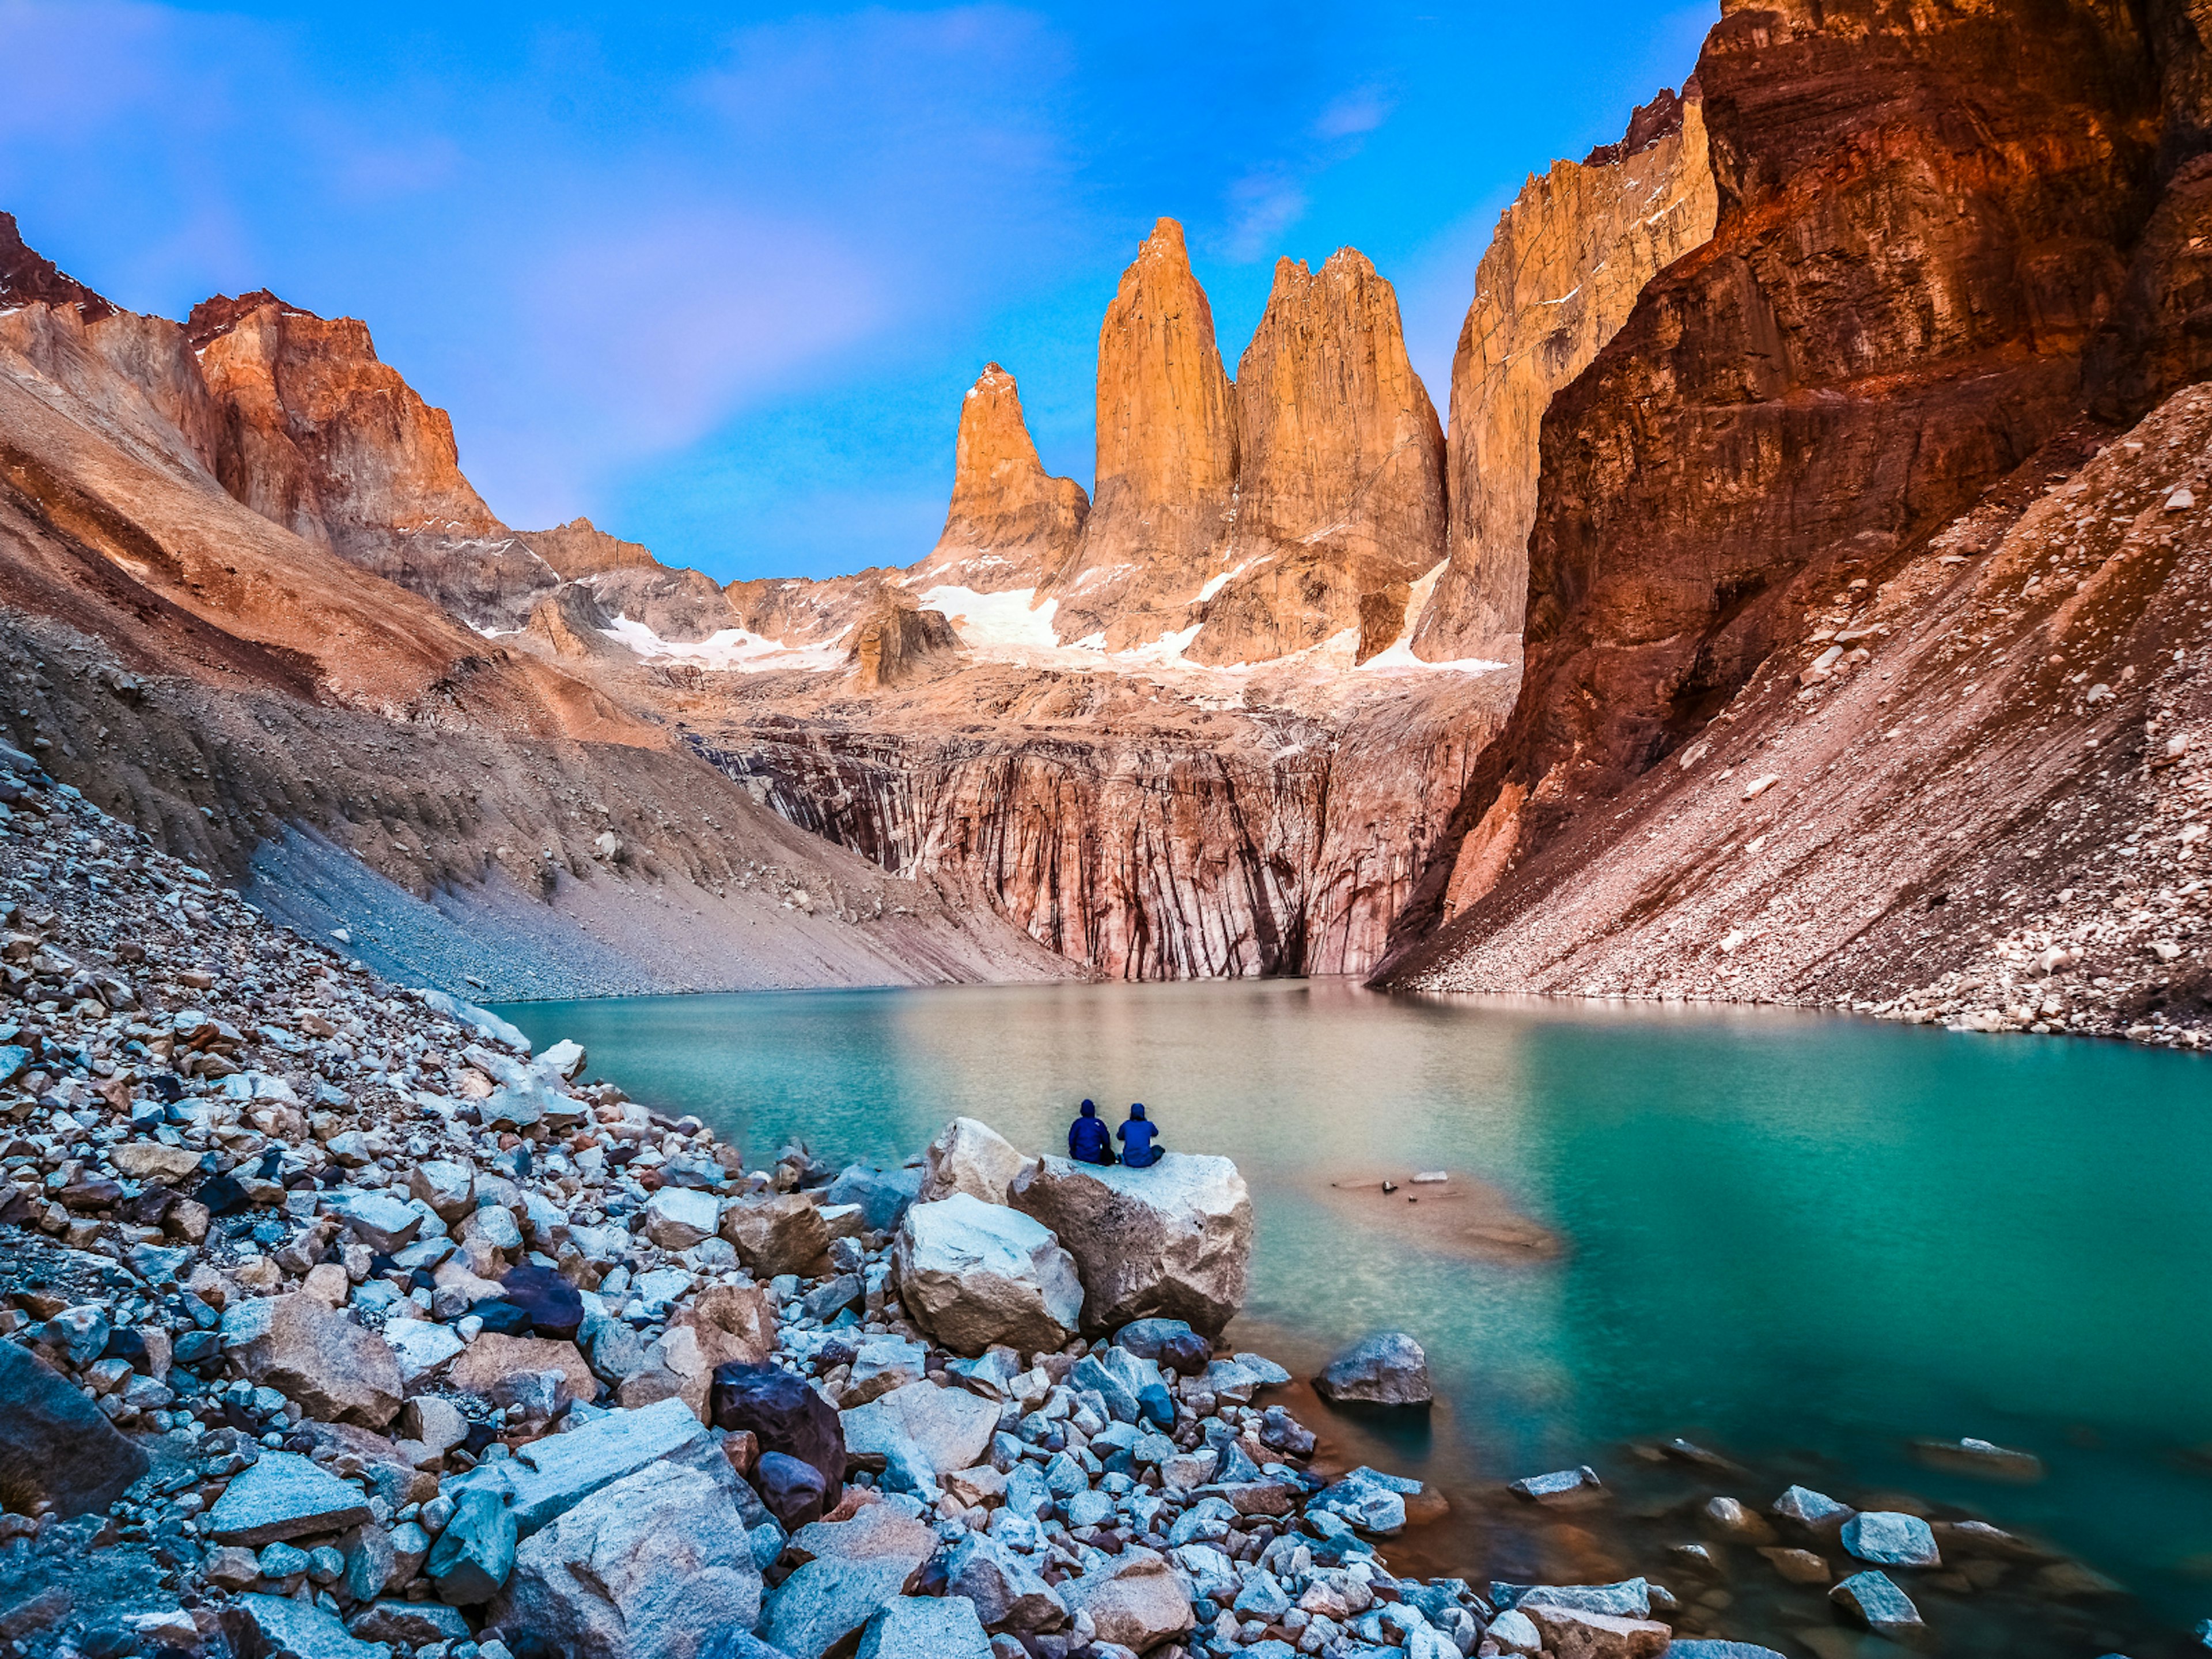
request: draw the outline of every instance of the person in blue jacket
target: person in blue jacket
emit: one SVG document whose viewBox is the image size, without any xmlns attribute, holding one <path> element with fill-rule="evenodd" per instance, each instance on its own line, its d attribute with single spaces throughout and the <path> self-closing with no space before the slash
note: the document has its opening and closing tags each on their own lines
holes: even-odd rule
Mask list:
<svg viewBox="0 0 2212 1659">
<path fill-rule="evenodd" d="M 1156 1164 L 1162 1153 L 1154 1144 L 1158 1128 L 1147 1118 L 1145 1106 L 1139 1103 L 1132 1105 L 1129 1119 L 1119 1128 L 1118 1136 L 1123 1144 L 1122 1162 L 1129 1167 L 1142 1168 Z"/>
<path fill-rule="evenodd" d="M 1115 1161 L 1110 1133 L 1106 1124 L 1097 1118 L 1094 1102 L 1086 1098 L 1080 1103 L 1079 1115 L 1071 1126 L 1068 1134 L 1068 1148 L 1070 1159 L 1095 1164 L 1111 1164 Z"/>
</svg>

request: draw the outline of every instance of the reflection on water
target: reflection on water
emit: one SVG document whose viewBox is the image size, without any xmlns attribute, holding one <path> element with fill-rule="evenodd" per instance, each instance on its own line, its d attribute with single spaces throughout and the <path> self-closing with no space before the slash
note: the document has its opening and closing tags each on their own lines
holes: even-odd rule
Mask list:
<svg viewBox="0 0 2212 1659">
<path fill-rule="evenodd" d="M 1372 1328 L 1405 1328 L 1426 1346 L 1443 1398 L 1432 1443 L 1391 1446 L 1395 1462 L 1465 1495 L 1536 1468 L 1609 1457 L 1633 1437 L 1689 1433 L 1759 1468 L 1742 1497 L 1763 1508 L 1771 1473 L 1790 1468 L 1847 1496 L 1888 1486 L 2053 1538 L 2124 1581 L 2168 1622 L 2212 1614 L 2212 1593 L 2184 1565 L 2212 1557 L 2212 1480 L 2191 1447 L 2211 1443 L 2212 1067 L 2192 1057 L 2065 1039 L 1988 1038 L 1783 1012 L 1382 997 L 1336 981 L 1173 986 L 1060 986 L 763 994 L 516 1006 L 503 1011 L 538 1041 L 573 1036 L 591 1049 L 593 1070 L 658 1107 L 698 1113 L 764 1163 L 793 1134 L 833 1160 L 910 1155 L 952 1114 L 973 1114 L 1031 1147 L 1058 1143 L 1076 1099 L 1148 1103 L 1170 1146 L 1233 1156 L 1253 1186 L 1260 1239 L 1248 1322 L 1285 1361 L 1310 1367 Z M 1556 1261 L 1477 1261 L 1425 1248 L 1418 1234 L 1318 1201 L 1311 1183 L 1340 1173 L 1448 1167 L 1480 1176 L 1567 1243 Z M 1979 1436 L 2039 1452 L 2051 1471 L 2039 1486 L 1993 1488 L 1910 1463 L 1903 1446 L 1918 1435 Z"/>
</svg>

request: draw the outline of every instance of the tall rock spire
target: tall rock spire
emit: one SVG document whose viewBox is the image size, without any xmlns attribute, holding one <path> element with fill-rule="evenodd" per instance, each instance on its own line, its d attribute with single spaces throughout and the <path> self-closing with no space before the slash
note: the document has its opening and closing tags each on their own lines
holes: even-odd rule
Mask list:
<svg viewBox="0 0 2212 1659">
<path fill-rule="evenodd" d="M 1098 362 L 1096 492 L 1079 553 L 1054 589 L 1060 606 L 1054 624 L 1063 640 L 1103 633 L 1109 649 L 1140 645 L 1189 625 L 1194 597 L 1225 537 L 1236 489 L 1237 442 L 1231 387 L 1217 348 L 1210 305 L 1191 270 L 1180 224 L 1162 217 L 1123 276 L 1102 327 Z"/>
<path fill-rule="evenodd" d="M 1434 406 L 1408 360 L 1395 291 L 1358 251 L 1343 248 L 1316 271 L 1287 258 L 1279 261 L 1268 306 L 1240 365 L 1234 389 L 1240 456 L 1235 521 L 1202 611 L 1203 627 L 1186 654 L 1212 663 L 1262 660 L 1291 653 L 1353 629 L 1361 660 L 1391 644 L 1402 630 L 1411 584 L 1443 560 L 1445 552 L 1444 438 Z"/>
<path fill-rule="evenodd" d="M 957 445 L 954 483 L 947 518 L 936 548 L 908 576 L 908 586 L 951 585 L 988 592 L 1039 587 L 1051 580 L 1074 555 L 1091 503 L 1080 484 L 1046 473 L 1024 421 L 1016 380 L 996 362 L 991 362 L 963 398 Z"/>
</svg>

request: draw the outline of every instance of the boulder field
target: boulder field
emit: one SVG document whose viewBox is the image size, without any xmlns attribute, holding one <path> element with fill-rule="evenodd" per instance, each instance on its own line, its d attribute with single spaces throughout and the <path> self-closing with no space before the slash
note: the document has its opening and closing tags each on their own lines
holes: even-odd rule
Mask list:
<svg viewBox="0 0 2212 1659">
<path fill-rule="evenodd" d="M 303 1659 L 1359 1659 L 1725 1653 L 1725 1601 L 1680 1601 L 1646 1578 L 1533 1585 L 1394 1573 L 1376 1544 L 1443 1514 L 1447 1500 L 1420 1481 L 1364 1465 L 1336 1474 L 1328 1445 L 1283 1403 L 1290 1372 L 1222 1339 L 1250 1280 L 1251 1200 L 1228 1159 L 1175 1153 L 1142 1171 L 1028 1156 L 976 1120 L 957 1120 L 905 1166 L 832 1169 L 800 1145 L 753 1160 L 695 1119 L 670 1120 L 581 1075 L 587 1057 L 565 1042 L 536 1054 L 505 1021 L 441 993 L 406 991 L 268 920 L 10 751 L 0 751 L 0 1638 L 29 1656 L 295 1655 Z M 2096 1576 L 1989 1526 L 1846 1505 L 1794 1486 L 1766 1516 L 1714 1496 L 1697 1522 L 1716 1542 L 1672 1552 L 1687 1573 L 1723 1547 L 1757 1547 L 1818 1617 L 1917 1635 L 1919 1592 L 2005 1561 L 2037 1564 L 2053 1595 L 2095 1592 Z M 1322 1381 L 1342 1401 L 1401 1408 L 1430 1391 L 1419 1345 L 1395 1332 L 1355 1348 Z M 1494 1494 L 1543 1532 L 1609 1494 L 1580 1466 Z M 1980 1463 L 2023 1455 L 1964 1440 L 1948 1449 Z"/>
</svg>

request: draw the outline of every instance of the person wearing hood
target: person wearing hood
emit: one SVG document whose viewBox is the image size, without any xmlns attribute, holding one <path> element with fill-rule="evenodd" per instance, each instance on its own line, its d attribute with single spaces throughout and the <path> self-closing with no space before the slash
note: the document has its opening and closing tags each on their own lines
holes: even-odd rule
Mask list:
<svg viewBox="0 0 2212 1659">
<path fill-rule="evenodd" d="M 1075 1161 L 1103 1165 L 1115 1162 L 1110 1133 L 1106 1124 L 1097 1117 L 1095 1103 L 1091 1100 L 1081 1101 L 1079 1115 L 1071 1126 L 1067 1139 L 1069 1157 Z"/>
<path fill-rule="evenodd" d="M 1122 1162 L 1130 1168 L 1147 1167 L 1156 1163 L 1161 1155 L 1161 1150 L 1154 1144 L 1158 1128 L 1147 1119 L 1146 1107 L 1139 1102 L 1132 1105 L 1129 1118 L 1119 1129 L 1118 1136 L 1123 1144 Z"/>
</svg>

